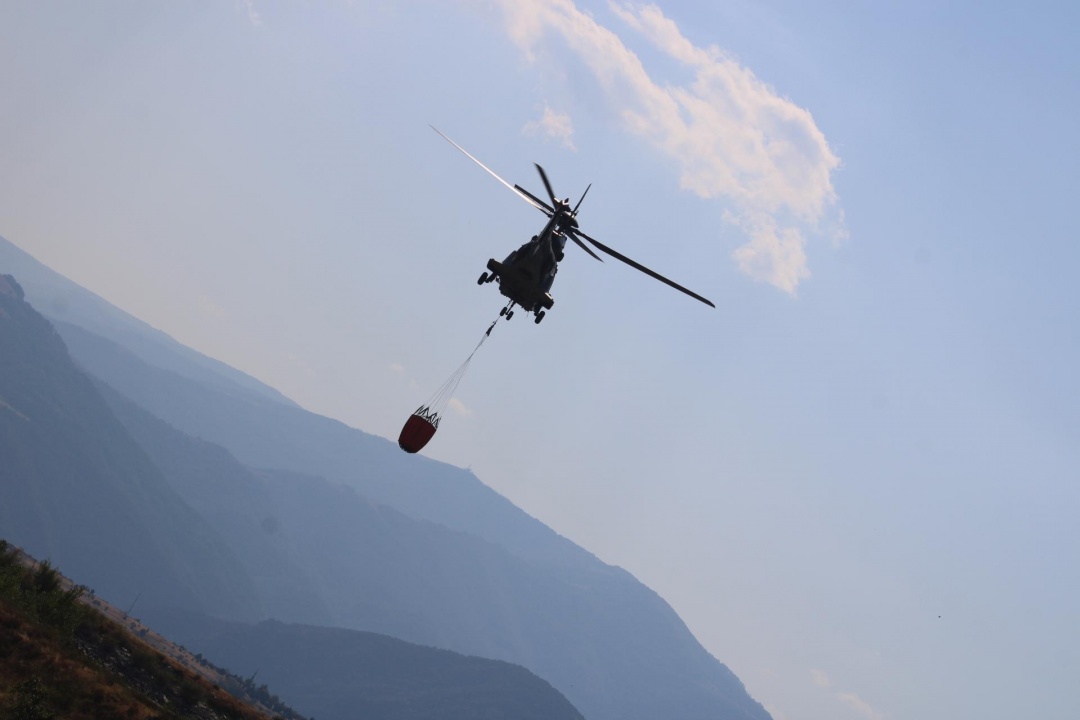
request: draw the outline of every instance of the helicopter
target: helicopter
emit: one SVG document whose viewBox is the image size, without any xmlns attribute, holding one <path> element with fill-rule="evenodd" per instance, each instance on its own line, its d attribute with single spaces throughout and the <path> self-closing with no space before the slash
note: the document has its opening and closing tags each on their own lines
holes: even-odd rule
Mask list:
<svg viewBox="0 0 1080 720">
<path fill-rule="evenodd" d="M 508 303 L 499 313 L 508 320 L 513 317 L 515 305 L 535 315 L 534 323 L 539 324 L 555 303 L 550 290 L 569 239 L 597 261 L 603 261 L 584 241 L 605 253 L 711 307 L 716 307 L 711 301 L 625 256 L 581 231 L 576 217 L 591 184 L 586 189 L 572 209 L 568 198 L 558 199 L 543 167 L 534 163 L 550 200 L 550 204 L 517 185 L 511 185 L 467 151 L 432 125 L 433 130 L 513 192 L 548 217 L 548 221 L 540 232 L 500 262 L 489 258 L 486 268 L 477 281 L 480 286 L 498 280 L 500 293 L 508 299 Z"/>
</svg>

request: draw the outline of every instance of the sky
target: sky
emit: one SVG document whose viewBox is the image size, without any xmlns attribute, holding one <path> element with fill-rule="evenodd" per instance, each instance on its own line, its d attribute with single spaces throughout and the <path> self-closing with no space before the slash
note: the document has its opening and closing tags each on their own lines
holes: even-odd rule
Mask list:
<svg viewBox="0 0 1080 720">
<path fill-rule="evenodd" d="M 1080 710 L 1080 293 L 1077 289 L 1080 78 L 1076 3 L 617 2 L 513 0 L 420 2 L 239 0 L 174 3 L 0 0 L 0 234 L 51 267 L 188 345 L 264 380 L 307 408 L 388 439 L 463 361 L 503 304 L 493 285 L 475 285 L 489 257 L 500 259 L 540 229 L 544 218 L 429 129 L 434 125 L 508 181 L 543 193 L 533 162 L 543 164 L 558 194 L 575 201 L 593 183 L 578 217 L 585 232 L 714 301 L 713 310 L 611 259 L 601 265 L 570 245 L 552 291 L 557 303 L 540 326 L 520 316 L 499 325 L 476 357 L 426 455 L 459 465 L 604 561 L 625 567 L 669 601 L 706 648 L 731 668 L 777 720 L 875 720 L 1075 718 Z"/>
</svg>

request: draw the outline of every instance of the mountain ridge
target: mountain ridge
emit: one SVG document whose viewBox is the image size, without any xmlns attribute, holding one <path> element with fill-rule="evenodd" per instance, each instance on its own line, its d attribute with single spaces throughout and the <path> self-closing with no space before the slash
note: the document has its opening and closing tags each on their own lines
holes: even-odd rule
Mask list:
<svg viewBox="0 0 1080 720">
<path fill-rule="evenodd" d="M 6 475 L 0 486 L 0 525 L 7 536 L 36 556 L 47 557 L 75 569 L 78 581 L 88 583 L 90 575 L 99 592 L 116 600 L 138 596 L 161 597 L 205 609 L 211 602 L 218 613 L 236 619 L 255 618 L 262 612 L 246 574 L 206 523 L 174 493 L 149 457 L 124 430 L 90 380 L 72 361 L 56 330 L 24 300 L 20 285 L 8 274 L 0 291 L 0 464 Z M 67 542 L 72 535 L 94 538 L 94 542 Z"/>
<path fill-rule="evenodd" d="M 185 346 L 164 332 L 116 307 L 103 298 L 66 278 L 40 262 L 4 237 L 0 235 L 0 271 L 12 273 L 37 311 L 51 320 L 76 324 L 123 345 L 147 362 L 171 369 L 183 375 L 212 384 L 223 390 L 256 395 L 270 401 L 295 406 L 294 402 L 275 389 L 228 365 Z"/>
</svg>

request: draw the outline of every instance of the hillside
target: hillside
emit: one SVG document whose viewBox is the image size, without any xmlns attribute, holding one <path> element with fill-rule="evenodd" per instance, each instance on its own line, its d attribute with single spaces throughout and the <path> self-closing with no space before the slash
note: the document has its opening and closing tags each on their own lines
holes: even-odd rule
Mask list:
<svg viewBox="0 0 1080 720">
<path fill-rule="evenodd" d="M 421 647 L 376 634 L 270 622 L 248 625 L 205 619 L 186 623 L 200 634 L 190 640 L 203 652 L 195 656 L 73 584 L 47 563 L 37 563 L 0 539 L 0 718 L 174 718 L 252 720 L 271 717 L 287 720 L 303 719 L 292 707 L 302 707 L 307 716 L 336 720 L 361 717 L 382 720 L 485 720 L 511 717 L 523 720 L 583 720 L 581 715 L 545 682 L 518 666 Z M 204 653 L 217 659 L 212 665 L 202 657 Z"/>
<path fill-rule="evenodd" d="M 156 651 L 92 606 L 81 587 L 74 586 L 47 563 L 37 564 L 0 539 L 0 717 L 30 720 L 61 717 L 71 720 L 95 720 L 108 717 L 213 720 L 226 717 L 235 720 L 263 720 L 268 717 L 298 720 L 303 717 L 264 691 L 256 693 L 267 703 L 258 707 L 229 695 L 220 687 L 231 685 L 246 696 L 244 681 L 212 668 L 213 682 Z"/>
</svg>

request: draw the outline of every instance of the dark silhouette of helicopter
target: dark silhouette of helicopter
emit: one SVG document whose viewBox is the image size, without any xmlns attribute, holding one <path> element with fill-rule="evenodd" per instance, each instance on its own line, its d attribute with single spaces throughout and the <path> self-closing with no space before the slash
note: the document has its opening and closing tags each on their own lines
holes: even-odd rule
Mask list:
<svg viewBox="0 0 1080 720">
<path fill-rule="evenodd" d="M 487 269 L 477 280 L 480 285 L 498 280 L 501 294 L 509 299 L 508 305 L 501 310 L 500 314 L 510 320 L 515 305 L 535 314 L 535 323 L 540 323 L 554 303 L 550 290 L 557 272 L 558 263 L 563 260 L 566 242 L 568 238 L 596 260 L 602 260 L 584 241 L 588 241 L 599 250 L 672 287 L 714 308 L 712 302 L 612 249 L 581 231 L 577 219 L 578 210 L 590 188 L 591 183 L 571 210 L 569 199 L 557 200 L 545 171 L 539 164 L 535 164 L 550 199 L 550 204 L 517 185 L 511 185 L 459 145 L 432 126 L 435 131 L 517 195 L 550 218 L 540 233 L 505 258 L 501 263 L 489 258 Z"/>
</svg>

